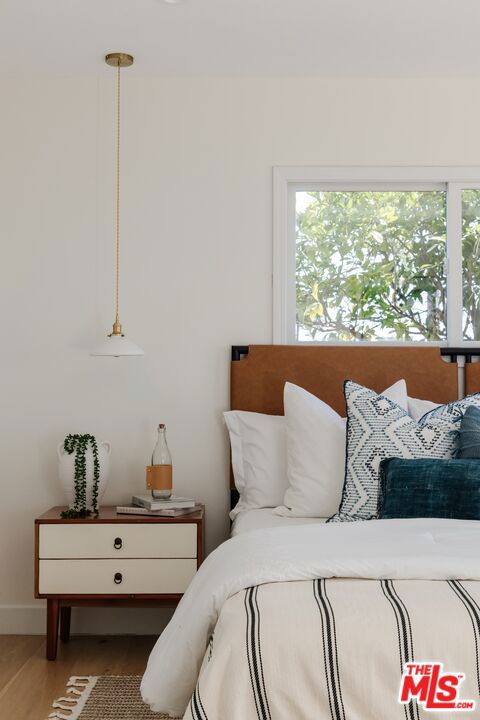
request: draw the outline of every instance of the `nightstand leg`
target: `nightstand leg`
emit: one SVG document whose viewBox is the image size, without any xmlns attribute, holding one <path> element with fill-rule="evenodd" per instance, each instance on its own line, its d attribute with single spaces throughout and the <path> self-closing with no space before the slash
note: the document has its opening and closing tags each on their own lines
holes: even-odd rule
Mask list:
<svg viewBox="0 0 480 720">
<path fill-rule="evenodd" d="M 57 652 L 58 627 L 59 623 L 59 601 L 54 599 L 47 599 L 47 630 L 46 655 L 48 660 L 55 660 Z"/>
<path fill-rule="evenodd" d="M 71 607 L 63 606 L 60 610 L 60 637 L 63 642 L 67 643 L 70 638 Z"/>
</svg>

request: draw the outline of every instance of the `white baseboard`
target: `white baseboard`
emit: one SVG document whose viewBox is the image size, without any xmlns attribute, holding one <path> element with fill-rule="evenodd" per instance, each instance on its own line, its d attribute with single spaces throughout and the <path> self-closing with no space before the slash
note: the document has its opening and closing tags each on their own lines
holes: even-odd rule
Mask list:
<svg viewBox="0 0 480 720">
<path fill-rule="evenodd" d="M 41 634 L 45 632 L 46 612 L 46 606 L 42 606 L 39 602 L 38 604 L 29 606 L 0 606 L 0 634 Z"/>
<path fill-rule="evenodd" d="M 111 635 L 159 635 L 167 624 L 173 612 L 171 608 L 72 608 L 72 634 Z M 9 634 L 15 634 L 40 635 L 45 633 L 46 617 L 46 604 L 38 603 L 34 605 L 0 605 L 0 635 Z"/>
</svg>

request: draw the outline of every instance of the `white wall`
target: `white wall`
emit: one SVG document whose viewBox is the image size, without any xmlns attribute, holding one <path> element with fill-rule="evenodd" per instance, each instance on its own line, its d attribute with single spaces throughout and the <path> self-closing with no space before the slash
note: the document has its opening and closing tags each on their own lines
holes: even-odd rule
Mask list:
<svg viewBox="0 0 480 720">
<path fill-rule="evenodd" d="M 220 412 L 228 407 L 229 347 L 233 343 L 271 342 L 271 269 L 272 167 L 276 165 L 327 164 L 480 164 L 479 120 L 480 102 L 476 81 L 298 80 L 170 80 L 140 77 L 135 67 L 124 73 L 122 319 L 129 336 L 146 350 L 144 359 L 93 359 L 87 354 L 113 322 L 113 78 L 106 67 L 99 78 L 0 78 L 0 304 L 1 312 L 0 435 L 1 485 L 0 518 L 0 632 L 42 632 L 44 619 L 42 604 L 33 600 L 33 518 L 63 498 L 57 481 L 55 446 L 69 432 L 90 432 L 113 443 L 113 470 L 106 502 L 119 503 L 141 488 L 158 421 L 166 422 L 174 462 L 176 491 L 196 496 L 207 505 L 207 547 L 212 550 L 228 533 L 228 450 Z M 83 611 L 76 614 L 76 630 L 126 630 L 122 620 L 128 612 L 128 630 L 157 632 L 166 616 L 161 611 Z"/>
</svg>

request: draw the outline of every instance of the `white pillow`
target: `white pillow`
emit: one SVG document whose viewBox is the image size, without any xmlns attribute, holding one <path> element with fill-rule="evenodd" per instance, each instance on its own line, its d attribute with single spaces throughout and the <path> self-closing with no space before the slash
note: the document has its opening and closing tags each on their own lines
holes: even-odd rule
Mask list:
<svg viewBox="0 0 480 720">
<path fill-rule="evenodd" d="M 274 513 L 278 515 L 300 517 L 328 517 L 336 513 L 341 501 L 345 472 L 345 457 L 346 429 L 345 420 L 329 406 L 320 399 L 303 389 L 290 383 L 286 383 L 284 391 L 284 401 L 287 432 L 287 452 L 288 462 L 287 469 L 289 485 L 285 493 L 282 506 L 275 509 Z M 400 380 L 382 393 L 406 411 L 407 407 L 407 392 L 405 380 Z"/>
<path fill-rule="evenodd" d="M 431 401 L 412 398 L 408 397 L 408 413 L 414 420 L 418 420 L 424 415 L 432 410 L 437 408 L 440 405 Z"/>
<path fill-rule="evenodd" d="M 239 501 L 230 514 L 232 521 L 241 510 L 259 508 L 274 507 L 282 503 L 288 484 L 287 473 L 286 432 L 285 417 L 275 416 L 243 411 L 230 411 L 223 414 L 229 431 L 232 457 L 232 463 L 235 485 L 240 495 Z"/>
</svg>

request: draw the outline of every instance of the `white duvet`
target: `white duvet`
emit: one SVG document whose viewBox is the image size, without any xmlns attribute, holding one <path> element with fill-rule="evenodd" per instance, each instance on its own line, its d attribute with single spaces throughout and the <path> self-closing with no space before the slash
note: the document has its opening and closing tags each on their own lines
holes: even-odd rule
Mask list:
<svg viewBox="0 0 480 720">
<path fill-rule="evenodd" d="M 158 640 L 151 654 L 141 687 L 143 699 L 155 710 L 175 715 L 183 715 L 193 693 L 206 647 L 223 605 L 228 598 L 243 589 L 265 583 L 337 577 L 350 578 L 385 579 L 480 580 L 480 521 L 417 519 L 413 520 L 378 520 L 366 522 L 263 529 L 238 536 L 224 543 L 205 560 L 180 603 L 171 621 Z"/>
</svg>

